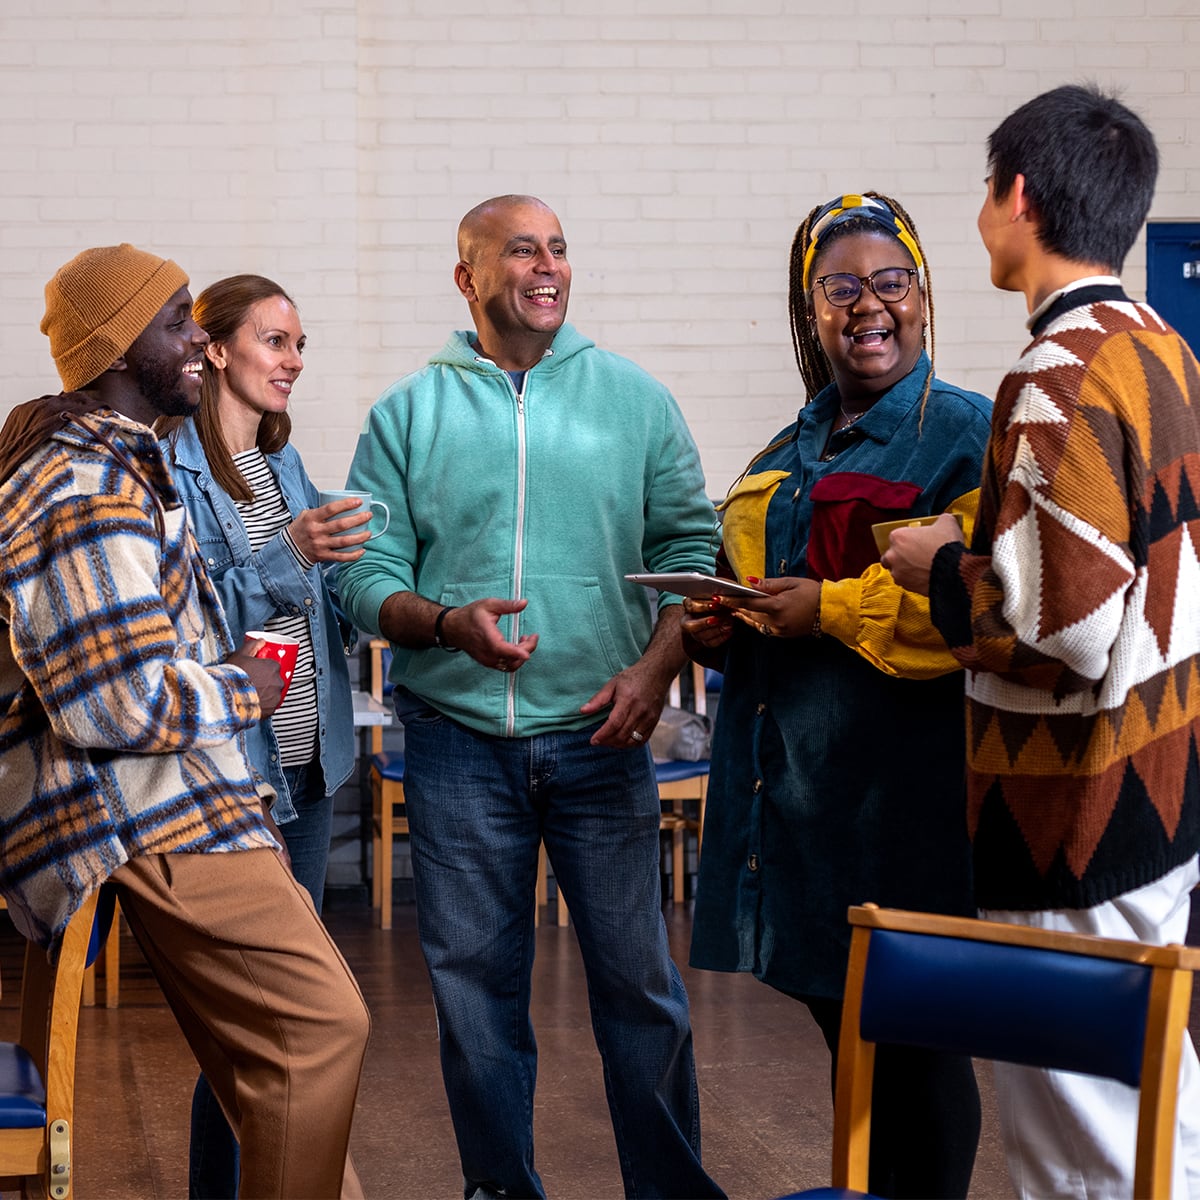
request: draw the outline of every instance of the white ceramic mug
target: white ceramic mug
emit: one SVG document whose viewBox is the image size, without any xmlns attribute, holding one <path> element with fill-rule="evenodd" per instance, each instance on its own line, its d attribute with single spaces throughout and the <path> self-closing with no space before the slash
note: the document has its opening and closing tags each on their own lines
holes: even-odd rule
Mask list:
<svg viewBox="0 0 1200 1200">
<path fill-rule="evenodd" d="M 378 508 L 382 510 L 384 523 L 383 527 L 375 532 L 371 533 L 369 540 L 373 540 L 383 534 L 387 529 L 390 523 L 390 511 L 387 505 L 381 501 L 374 501 L 370 492 L 350 490 L 322 490 L 319 495 L 319 503 L 323 506 L 334 501 L 350 498 L 359 498 L 363 507 L 371 509 L 372 513 Z M 347 512 L 342 512 L 339 516 L 354 515 L 358 510 L 351 509 Z"/>
</svg>

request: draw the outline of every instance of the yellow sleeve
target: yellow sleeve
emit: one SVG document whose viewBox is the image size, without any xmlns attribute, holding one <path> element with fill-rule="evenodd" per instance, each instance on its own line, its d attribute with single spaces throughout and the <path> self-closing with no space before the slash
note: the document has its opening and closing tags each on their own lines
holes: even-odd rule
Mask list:
<svg viewBox="0 0 1200 1200">
<path fill-rule="evenodd" d="M 822 582 L 820 606 L 821 633 L 836 637 L 885 673 L 905 678 L 929 679 L 962 669 L 930 620 L 928 598 L 898 587 L 887 570 L 875 562 L 860 577 Z M 980 498 L 978 488 L 959 497 L 945 510 L 960 516 L 967 543 L 971 538 Z"/>
</svg>

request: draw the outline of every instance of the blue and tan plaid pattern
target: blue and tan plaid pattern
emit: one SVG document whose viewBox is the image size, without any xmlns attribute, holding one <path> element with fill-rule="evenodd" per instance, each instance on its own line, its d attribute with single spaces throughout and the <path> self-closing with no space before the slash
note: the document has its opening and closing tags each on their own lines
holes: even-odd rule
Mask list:
<svg viewBox="0 0 1200 1200">
<path fill-rule="evenodd" d="M 60 432 L 0 489 L 0 615 L 6 636 L 0 640 L 0 887 L 23 933 L 51 946 L 83 898 L 127 860 L 148 853 L 226 851 L 274 844 L 259 814 L 257 783 L 246 760 L 241 732 L 260 717 L 257 696 L 243 671 L 220 664 L 233 648 L 214 588 L 206 573 L 151 430 L 104 410 L 83 420 L 120 448 L 142 477 L 130 472 L 101 442 L 76 427 Z"/>
</svg>

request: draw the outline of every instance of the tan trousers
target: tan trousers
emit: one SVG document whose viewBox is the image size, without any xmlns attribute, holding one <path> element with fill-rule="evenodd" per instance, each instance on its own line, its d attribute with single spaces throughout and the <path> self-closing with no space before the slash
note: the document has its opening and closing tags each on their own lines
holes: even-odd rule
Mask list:
<svg viewBox="0 0 1200 1200">
<path fill-rule="evenodd" d="M 128 863 L 112 875 L 122 910 L 192 1050 L 239 1139 L 241 1152 L 240 1200 L 274 1197 L 326 1198 L 362 1194 L 346 1153 L 369 1027 L 369 1015 L 356 982 L 309 900 L 273 849 L 219 853 L 152 855 Z"/>
</svg>

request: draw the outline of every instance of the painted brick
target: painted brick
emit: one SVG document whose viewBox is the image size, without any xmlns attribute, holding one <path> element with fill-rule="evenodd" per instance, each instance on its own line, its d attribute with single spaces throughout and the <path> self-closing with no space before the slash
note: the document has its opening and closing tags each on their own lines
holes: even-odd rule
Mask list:
<svg viewBox="0 0 1200 1200">
<path fill-rule="evenodd" d="M 313 349 L 295 401 L 296 441 L 318 484 L 340 485 L 363 415 L 380 390 L 421 363 L 468 314 L 451 281 L 459 216 L 487 194 L 530 190 L 557 206 L 576 269 L 572 317 L 580 327 L 659 374 L 679 399 L 696 435 L 715 496 L 802 400 L 786 318 L 787 247 L 802 215 L 835 192 L 871 186 L 898 196 L 917 221 L 936 279 L 939 369 L 953 380 L 989 393 L 1024 341 L 1022 299 L 992 292 L 976 230 L 987 132 L 1014 106 L 1045 87 L 1089 76 L 1119 88 L 1156 131 L 1164 160 L 1153 215 L 1196 219 L 1199 187 L 1194 56 L 1200 30 L 1193 0 L 1106 0 L 1056 7 L 1039 0 L 895 0 L 884 9 L 831 11 L 775 0 L 606 0 L 602 13 L 585 0 L 437 0 L 368 6 L 356 0 L 298 0 L 282 22 L 268 7 L 240 0 L 104 0 L 6 0 L 0 22 L 0 247 L 0 343 L 8 371 L 0 411 L 54 383 L 44 338 L 37 332 L 44 278 L 82 246 L 127 238 L 177 258 L 199 283 L 245 268 L 276 276 L 297 298 Z M 1144 285 L 1144 249 L 1139 242 L 1125 272 L 1132 290 Z"/>
</svg>

